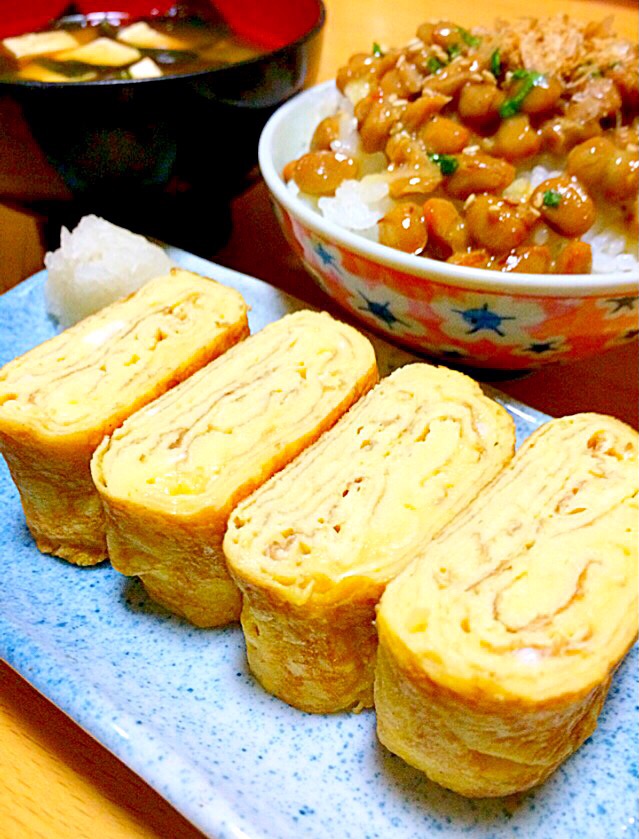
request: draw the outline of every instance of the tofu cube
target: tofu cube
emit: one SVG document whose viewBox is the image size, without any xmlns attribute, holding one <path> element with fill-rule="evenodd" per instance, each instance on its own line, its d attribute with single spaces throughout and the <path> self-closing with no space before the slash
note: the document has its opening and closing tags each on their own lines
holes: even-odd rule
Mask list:
<svg viewBox="0 0 639 839">
<path fill-rule="evenodd" d="M 35 33 L 30 33 L 20 36 L 6 38 L 1 42 L 4 48 L 16 59 L 28 59 L 36 56 L 49 55 L 64 50 L 71 50 L 78 46 L 78 42 L 71 33 L 63 30 Z"/>
<path fill-rule="evenodd" d="M 146 57 L 129 67 L 129 73 L 133 79 L 152 78 L 162 77 L 162 72 L 160 68 L 150 57 Z"/>
<path fill-rule="evenodd" d="M 129 65 L 141 59 L 141 53 L 136 49 L 106 37 L 100 37 L 88 43 L 71 50 L 67 50 L 56 55 L 57 61 L 70 61 L 79 62 L 96 66 L 111 67 L 121 67 Z"/>
</svg>

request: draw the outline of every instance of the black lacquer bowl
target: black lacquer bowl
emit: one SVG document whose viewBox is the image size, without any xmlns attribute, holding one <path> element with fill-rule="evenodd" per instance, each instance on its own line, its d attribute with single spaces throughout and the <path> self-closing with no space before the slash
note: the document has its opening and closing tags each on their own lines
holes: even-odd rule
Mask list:
<svg viewBox="0 0 639 839">
<path fill-rule="evenodd" d="M 269 116 L 281 104 L 315 79 L 325 13 L 321 0 L 280 0 L 266 4 L 238 0 L 219 4 L 230 25 L 274 47 L 255 58 L 202 72 L 151 79 L 50 83 L 28 81 L 0 82 L 0 103 L 4 96 L 13 100 L 36 143 L 69 190 L 73 201 L 33 201 L 26 195 L 8 196 L 19 207 L 37 210 L 52 221 L 51 227 L 60 229 L 55 220 L 69 224 L 89 211 L 148 234 L 207 253 L 224 239 L 228 229 L 228 205 L 231 197 L 241 189 L 247 174 L 256 163 L 258 137 Z"/>
</svg>

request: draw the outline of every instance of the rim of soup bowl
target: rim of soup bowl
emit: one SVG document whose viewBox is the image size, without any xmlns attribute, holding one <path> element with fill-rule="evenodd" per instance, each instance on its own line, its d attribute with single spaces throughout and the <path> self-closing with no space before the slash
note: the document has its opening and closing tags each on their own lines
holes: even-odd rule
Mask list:
<svg viewBox="0 0 639 839">
<path fill-rule="evenodd" d="M 507 273 L 450 264 L 430 258 L 406 254 L 367 239 L 326 219 L 289 190 L 275 164 L 274 158 L 279 136 L 293 116 L 308 115 L 309 137 L 311 129 L 315 127 L 320 106 L 336 96 L 335 82 L 331 80 L 314 86 L 298 94 L 277 109 L 265 125 L 259 141 L 258 158 L 262 175 L 272 195 L 292 216 L 296 217 L 315 233 L 348 249 L 374 262 L 404 273 L 452 286 L 514 296 L 595 297 L 639 291 L 639 272 L 630 271 L 601 274 L 545 274 Z"/>
<path fill-rule="evenodd" d="M 187 73 L 166 74 L 159 77 L 149 77 L 125 79 L 97 79 L 80 82 L 66 81 L 61 82 L 53 81 L 41 81 L 25 79 L 0 79 L 0 90 L 11 87 L 44 89 L 97 88 L 105 88 L 132 85 L 150 85 L 154 83 L 171 81 L 176 82 L 192 79 L 215 73 L 221 75 L 232 72 L 236 69 L 259 64 L 266 61 L 276 61 L 291 50 L 300 47 L 320 33 L 326 23 L 326 8 L 323 0 L 314 0 L 318 8 L 318 15 L 313 25 L 298 37 L 282 46 L 271 49 L 252 57 L 221 66 L 201 69 Z M 66 15 L 65 17 L 81 17 L 81 15 Z"/>
</svg>

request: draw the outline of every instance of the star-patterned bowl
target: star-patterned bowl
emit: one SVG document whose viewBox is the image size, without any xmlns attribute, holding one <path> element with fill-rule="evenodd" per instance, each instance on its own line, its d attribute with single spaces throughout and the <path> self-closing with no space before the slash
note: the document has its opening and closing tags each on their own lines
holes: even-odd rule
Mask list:
<svg viewBox="0 0 639 839">
<path fill-rule="evenodd" d="M 316 86 L 292 99 L 273 114 L 260 137 L 259 165 L 272 197 L 276 213 L 286 237 L 320 287 L 350 313 L 389 340 L 457 364 L 505 370 L 524 370 L 550 363 L 575 361 L 638 337 L 639 277 L 633 272 L 591 275 L 554 275 L 510 274 L 458 266 L 400 252 L 331 223 L 289 190 L 281 175 L 284 165 L 307 151 L 312 132 L 321 119 L 334 111 L 338 95 L 333 81 Z"/>
</svg>

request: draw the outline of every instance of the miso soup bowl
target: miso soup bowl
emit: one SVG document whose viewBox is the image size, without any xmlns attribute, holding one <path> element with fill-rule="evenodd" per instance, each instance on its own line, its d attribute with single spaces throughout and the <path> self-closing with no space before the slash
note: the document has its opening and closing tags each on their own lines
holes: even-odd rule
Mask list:
<svg viewBox="0 0 639 839">
<path fill-rule="evenodd" d="M 259 160 L 262 173 L 270 191 L 275 211 L 289 243 L 322 290 L 364 325 L 393 342 L 455 364 L 505 370 L 525 370 L 551 363 L 575 361 L 637 338 L 639 277 L 633 272 L 592 275 L 541 275 L 511 274 L 458 266 L 407 254 L 379 244 L 328 221 L 289 189 L 282 178 L 283 165 L 307 151 L 314 128 L 322 118 L 334 111 L 338 94 L 332 81 L 303 92 L 281 108 L 269 119 L 260 139 Z"/>
<path fill-rule="evenodd" d="M 319 57 L 325 13 L 321 0 L 278 0 L 269 4 L 240 0 L 211 0 L 233 29 L 264 45 L 267 51 L 254 58 L 218 68 L 162 78 L 53 83 L 28 81 L 0 82 L 0 115 L 18 112 L 39 149 L 61 179 L 79 212 L 100 212 L 135 229 L 150 228 L 149 232 L 178 244 L 169 223 L 166 230 L 154 229 L 147 216 L 172 214 L 171 223 L 179 221 L 183 211 L 170 209 L 189 205 L 190 215 L 183 225 L 199 225 L 214 235 L 212 217 L 241 187 L 246 174 L 257 163 L 257 144 L 263 125 L 276 108 L 314 80 Z M 39 0 L 29 17 L 19 4 L 6 4 L 0 35 L 19 34 L 29 19 L 36 27 L 45 25 L 47 1 L 53 18 L 62 4 L 53 0 Z M 124 14 L 126 23 L 163 4 L 144 0 L 86 1 L 74 4 L 83 11 L 98 13 L 101 9 Z M 3 196 L 26 208 L 37 191 L 37 186 L 27 194 Z M 50 204 L 43 208 L 47 216 L 57 210 Z M 17 24 L 11 29 L 12 14 Z"/>
</svg>

